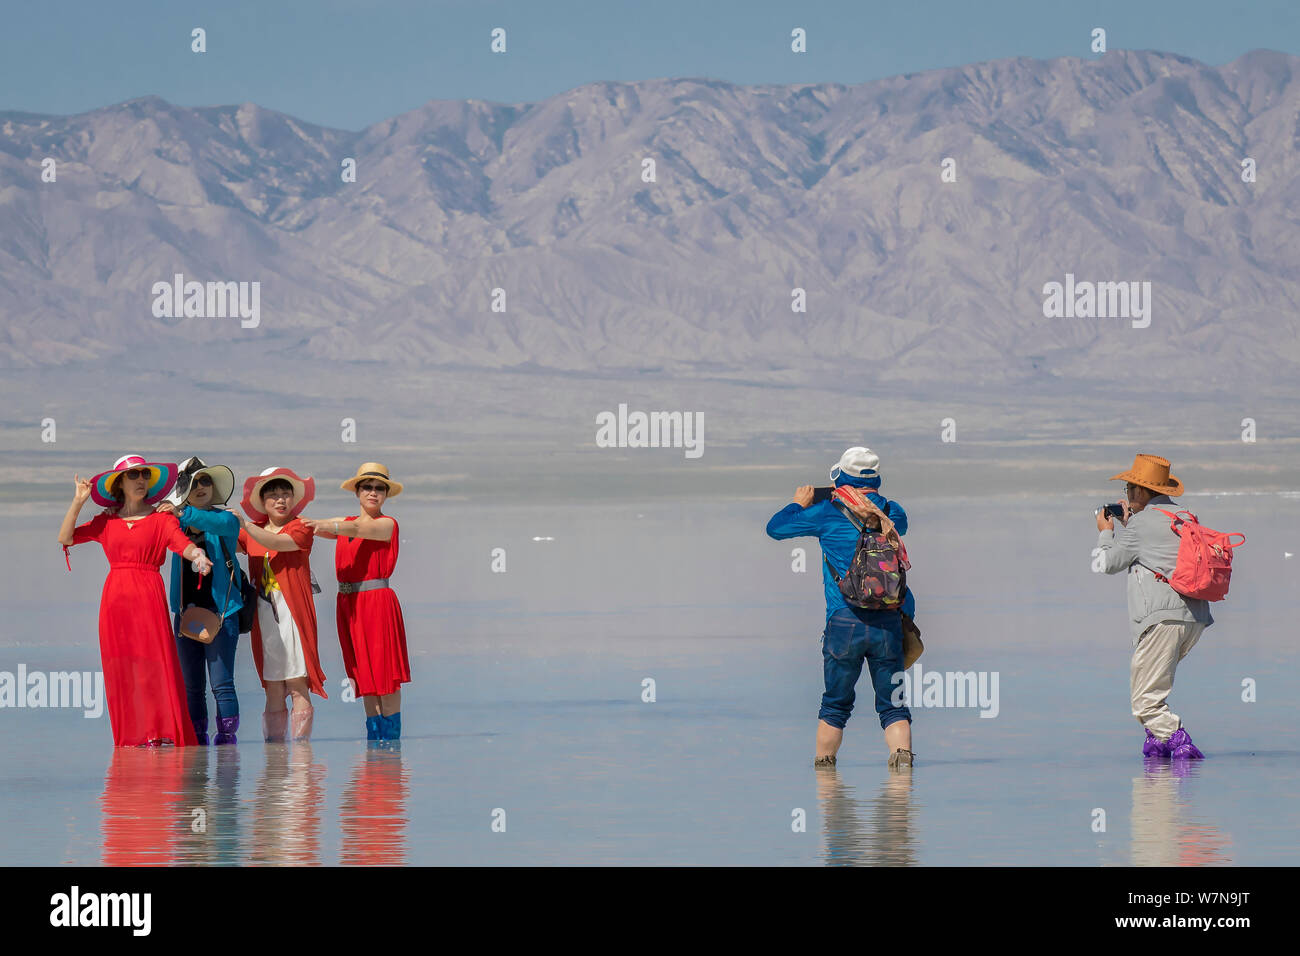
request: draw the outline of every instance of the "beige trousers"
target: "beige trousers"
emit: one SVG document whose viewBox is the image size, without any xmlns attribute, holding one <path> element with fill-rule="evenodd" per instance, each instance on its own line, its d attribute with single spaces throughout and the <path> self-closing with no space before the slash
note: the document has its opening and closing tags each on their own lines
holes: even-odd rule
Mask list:
<svg viewBox="0 0 1300 956">
<path fill-rule="evenodd" d="M 1131 701 L 1133 716 L 1163 742 L 1182 726 L 1180 718 L 1168 708 L 1166 700 L 1172 690 L 1176 667 L 1198 641 L 1206 625 L 1199 623 L 1169 621 L 1153 625 L 1143 632 L 1133 653 L 1131 668 Z"/>
</svg>

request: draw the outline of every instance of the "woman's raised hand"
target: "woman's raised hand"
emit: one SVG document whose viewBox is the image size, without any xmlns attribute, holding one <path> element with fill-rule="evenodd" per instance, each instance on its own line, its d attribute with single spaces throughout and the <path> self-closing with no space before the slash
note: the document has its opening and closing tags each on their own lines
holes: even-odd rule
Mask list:
<svg viewBox="0 0 1300 956">
<path fill-rule="evenodd" d="M 80 479 L 79 474 L 74 476 L 74 501 L 78 504 L 82 504 L 90 498 L 91 488 L 91 484 L 89 480 Z"/>
</svg>

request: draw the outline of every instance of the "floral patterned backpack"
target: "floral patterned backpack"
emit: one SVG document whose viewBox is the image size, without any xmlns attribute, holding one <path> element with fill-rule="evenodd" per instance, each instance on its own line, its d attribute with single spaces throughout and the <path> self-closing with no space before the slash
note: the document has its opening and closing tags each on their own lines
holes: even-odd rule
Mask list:
<svg viewBox="0 0 1300 956">
<path fill-rule="evenodd" d="M 847 507 L 838 488 L 832 504 L 844 513 L 860 532 L 847 572 L 841 578 L 827 559 L 823 557 L 847 604 L 867 610 L 900 610 L 906 591 L 906 572 L 910 567 L 905 547 L 888 517 L 868 501 L 869 508 L 880 520 L 881 530 L 871 529 Z"/>
</svg>

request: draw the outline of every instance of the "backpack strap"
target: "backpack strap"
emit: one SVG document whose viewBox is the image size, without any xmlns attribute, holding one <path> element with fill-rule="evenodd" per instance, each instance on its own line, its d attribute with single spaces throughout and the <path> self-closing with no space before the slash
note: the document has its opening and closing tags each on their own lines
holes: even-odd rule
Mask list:
<svg viewBox="0 0 1300 956">
<path fill-rule="evenodd" d="M 1180 518 L 1179 514 L 1186 513 L 1195 520 L 1195 516 L 1190 512 L 1186 512 L 1180 511 L 1178 514 L 1172 513 L 1164 509 L 1153 506 L 1153 510 L 1159 511 L 1171 518 L 1170 529 L 1181 538 L 1181 535 L 1177 529 L 1178 524 L 1183 523 L 1184 519 Z M 1133 561 L 1135 565 L 1144 568 L 1152 573 L 1156 580 L 1169 585 L 1169 578 L 1160 572 L 1146 565 L 1139 561 Z"/>
<path fill-rule="evenodd" d="M 1170 528 L 1178 534 L 1177 526 L 1182 523 L 1186 523 L 1188 519 L 1193 523 L 1199 524 L 1199 518 L 1193 513 L 1184 509 L 1174 513 L 1158 507 L 1153 509 L 1167 515 L 1171 520 Z M 1183 518 L 1182 515 L 1187 515 L 1188 518 Z"/>
<path fill-rule="evenodd" d="M 844 515 L 853 525 L 860 535 L 862 533 L 864 526 L 854 514 L 838 499 L 831 497 L 831 504 Z M 823 547 L 823 560 L 836 583 L 840 582 L 842 576 L 837 573 L 827 558 Z"/>
<path fill-rule="evenodd" d="M 1134 565 L 1144 568 L 1152 573 L 1156 580 L 1167 584 L 1169 583 L 1169 579 L 1161 573 L 1150 567 L 1135 560 Z"/>
<path fill-rule="evenodd" d="M 859 533 L 863 532 L 864 525 L 856 515 L 839 499 L 832 497 L 831 500 L 832 505 L 844 515 L 854 526 Z"/>
</svg>

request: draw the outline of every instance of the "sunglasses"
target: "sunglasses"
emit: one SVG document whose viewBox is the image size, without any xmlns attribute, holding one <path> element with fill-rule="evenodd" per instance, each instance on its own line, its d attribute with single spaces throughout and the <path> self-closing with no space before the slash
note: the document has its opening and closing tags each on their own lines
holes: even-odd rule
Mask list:
<svg viewBox="0 0 1300 956">
<path fill-rule="evenodd" d="M 213 482 L 210 476 L 206 474 L 202 474 L 193 479 L 193 485 L 201 487 L 209 487 L 213 486 Z"/>
<path fill-rule="evenodd" d="M 132 468 L 132 469 L 122 472 L 122 476 L 129 480 L 136 480 L 142 477 L 148 477 L 150 473 L 149 469 Z"/>
<path fill-rule="evenodd" d="M 373 483 L 368 483 L 358 486 L 361 491 L 385 493 L 388 491 L 388 486 L 383 484 Z"/>
</svg>

